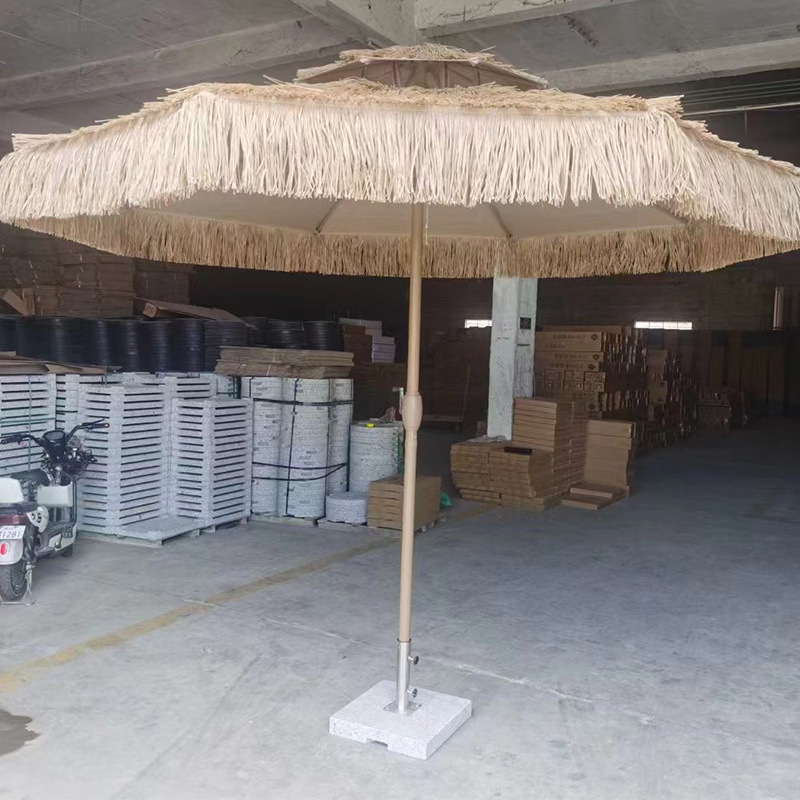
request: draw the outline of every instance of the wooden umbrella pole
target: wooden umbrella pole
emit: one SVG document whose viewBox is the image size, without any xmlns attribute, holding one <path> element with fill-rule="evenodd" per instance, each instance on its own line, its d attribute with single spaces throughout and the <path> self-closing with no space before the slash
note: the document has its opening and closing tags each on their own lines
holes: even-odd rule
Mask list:
<svg viewBox="0 0 800 800">
<path fill-rule="evenodd" d="M 410 668 L 413 660 L 410 652 L 411 630 L 411 611 L 413 576 L 413 559 L 415 524 L 415 505 L 417 462 L 417 437 L 422 418 L 422 400 L 419 390 L 419 375 L 421 308 L 421 286 L 424 234 L 425 206 L 416 203 L 412 209 L 407 371 L 406 392 L 403 403 L 402 418 L 405 431 L 405 454 L 401 550 L 400 601 L 396 708 L 399 713 L 406 714 L 414 710 L 417 705 L 410 702 Z"/>
</svg>

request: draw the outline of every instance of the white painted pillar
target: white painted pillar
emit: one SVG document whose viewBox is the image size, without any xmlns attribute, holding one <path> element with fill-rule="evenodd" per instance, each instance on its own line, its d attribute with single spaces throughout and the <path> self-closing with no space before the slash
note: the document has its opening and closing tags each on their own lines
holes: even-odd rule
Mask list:
<svg viewBox="0 0 800 800">
<path fill-rule="evenodd" d="M 504 436 L 511 439 L 513 402 L 515 396 L 532 397 L 534 385 L 533 353 L 537 303 L 538 279 L 530 279 L 495 277 L 493 281 L 492 329 L 491 342 L 487 433 L 491 436 Z"/>
</svg>

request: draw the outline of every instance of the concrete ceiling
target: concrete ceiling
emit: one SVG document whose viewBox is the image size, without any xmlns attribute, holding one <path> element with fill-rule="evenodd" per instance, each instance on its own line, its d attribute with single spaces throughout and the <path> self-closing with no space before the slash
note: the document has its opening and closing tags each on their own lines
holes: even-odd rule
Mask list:
<svg viewBox="0 0 800 800">
<path fill-rule="evenodd" d="M 0 9 L 0 150 L 8 147 L 9 133 L 61 131 L 125 113 L 173 88 L 203 80 L 262 82 L 264 74 L 290 80 L 298 66 L 324 62 L 341 49 L 354 46 L 376 46 L 430 39 L 475 50 L 490 48 L 517 65 L 547 77 L 556 87 L 578 91 L 607 92 L 800 67 L 800 4 L 795 0 L 511 0 L 204 0 L 4 0 Z"/>
</svg>

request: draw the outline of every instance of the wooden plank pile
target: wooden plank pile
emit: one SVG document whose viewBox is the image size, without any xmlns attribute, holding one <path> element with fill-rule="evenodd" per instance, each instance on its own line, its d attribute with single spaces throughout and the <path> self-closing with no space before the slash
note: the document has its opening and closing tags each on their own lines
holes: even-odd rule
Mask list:
<svg viewBox="0 0 800 800">
<path fill-rule="evenodd" d="M 368 526 L 398 530 L 402 529 L 402 510 L 404 490 L 402 475 L 395 475 L 370 483 L 368 491 Z M 439 515 L 441 487 L 441 477 L 418 475 L 416 479 L 415 512 L 415 531 L 435 522 Z"/>
<path fill-rule="evenodd" d="M 647 399 L 645 349 L 641 331 L 623 326 L 599 326 L 591 328 L 577 326 L 547 327 L 535 335 L 534 362 L 537 395 L 586 401 L 589 417 L 643 419 L 646 412 Z"/>
<path fill-rule="evenodd" d="M 215 371 L 220 374 L 240 376 L 316 378 L 320 379 L 349 377 L 353 364 L 353 354 L 348 352 L 316 350 L 296 350 L 259 347 L 222 347 Z"/>
</svg>

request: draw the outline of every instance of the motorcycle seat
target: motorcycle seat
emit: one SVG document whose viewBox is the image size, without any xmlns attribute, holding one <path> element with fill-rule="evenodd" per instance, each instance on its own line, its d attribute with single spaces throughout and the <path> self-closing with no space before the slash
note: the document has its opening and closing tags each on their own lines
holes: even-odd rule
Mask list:
<svg viewBox="0 0 800 800">
<path fill-rule="evenodd" d="M 11 513 L 14 514 L 25 514 L 34 511 L 38 508 L 38 504 L 34 502 L 25 501 L 27 502 L 14 503 L 0 506 L 0 516 Z"/>
<path fill-rule="evenodd" d="M 46 473 L 41 469 L 37 469 L 33 469 L 16 472 L 10 475 L 10 477 L 22 483 L 31 482 L 43 486 L 50 486 L 50 480 Z"/>
</svg>

